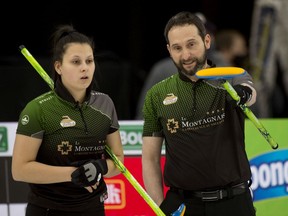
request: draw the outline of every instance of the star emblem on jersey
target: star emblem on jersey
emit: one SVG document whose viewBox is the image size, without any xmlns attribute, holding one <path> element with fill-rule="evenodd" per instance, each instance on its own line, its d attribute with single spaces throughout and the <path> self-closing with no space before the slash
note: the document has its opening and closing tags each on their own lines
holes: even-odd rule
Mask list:
<svg viewBox="0 0 288 216">
<path fill-rule="evenodd" d="M 62 116 L 62 121 L 61 119 L 60 125 L 63 127 L 74 127 L 76 124 L 77 123 L 68 116 Z"/>
<path fill-rule="evenodd" d="M 58 148 L 57 150 L 61 152 L 62 155 L 68 155 L 69 152 L 72 151 L 72 145 L 70 145 L 68 141 L 62 141 L 62 142 L 59 146 L 58 144 Z"/>
<path fill-rule="evenodd" d="M 178 97 L 176 96 L 172 93 L 168 94 L 167 94 L 166 98 L 163 100 L 163 104 L 166 105 L 168 105 L 173 104 L 177 102 Z"/>
<path fill-rule="evenodd" d="M 179 128 L 179 124 L 177 120 L 176 122 L 175 119 L 168 119 L 168 121 L 166 125 L 167 125 L 168 132 L 169 130 L 170 132 L 171 133 L 176 133 L 178 128 Z"/>
</svg>

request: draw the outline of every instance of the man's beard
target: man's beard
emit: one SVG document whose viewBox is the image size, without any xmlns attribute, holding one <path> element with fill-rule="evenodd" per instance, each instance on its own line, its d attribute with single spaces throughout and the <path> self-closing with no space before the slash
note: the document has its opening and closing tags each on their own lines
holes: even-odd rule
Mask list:
<svg viewBox="0 0 288 216">
<path fill-rule="evenodd" d="M 205 66 L 207 58 L 207 51 L 205 51 L 205 52 L 201 58 L 193 58 L 193 62 L 196 62 L 196 64 L 194 68 L 190 70 L 186 70 L 183 66 L 182 62 L 180 60 L 180 63 L 175 63 L 177 62 L 173 61 L 179 72 L 180 71 L 182 73 L 187 76 L 193 76 L 195 75 L 197 71 L 201 70 Z"/>
</svg>

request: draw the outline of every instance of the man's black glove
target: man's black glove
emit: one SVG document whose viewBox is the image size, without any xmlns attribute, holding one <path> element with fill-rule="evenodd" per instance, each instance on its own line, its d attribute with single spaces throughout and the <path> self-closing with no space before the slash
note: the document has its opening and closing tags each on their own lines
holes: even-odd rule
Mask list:
<svg viewBox="0 0 288 216">
<path fill-rule="evenodd" d="M 71 175 L 72 180 L 71 181 L 75 184 L 81 187 L 85 187 L 90 186 L 96 184 L 102 177 L 102 175 L 105 175 L 108 171 L 107 163 L 105 159 L 100 159 L 96 160 L 92 160 L 82 165 L 74 171 Z"/>
<path fill-rule="evenodd" d="M 237 85 L 233 86 L 233 87 L 237 93 L 240 98 L 239 104 L 242 105 L 243 105 L 248 101 L 249 101 L 252 96 L 252 89 L 246 86 L 240 85 Z"/>
</svg>

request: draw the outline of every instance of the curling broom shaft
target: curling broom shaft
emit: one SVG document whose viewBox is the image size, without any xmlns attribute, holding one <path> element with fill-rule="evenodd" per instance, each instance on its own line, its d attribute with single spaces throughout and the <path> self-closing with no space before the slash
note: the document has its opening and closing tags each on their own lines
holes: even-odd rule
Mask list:
<svg viewBox="0 0 288 216">
<path fill-rule="evenodd" d="M 25 47 L 24 45 L 21 45 L 19 48 L 21 52 L 24 56 L 30 63 L 43 79 L 44 79 L 51 89 L 54 89 L 54 83 L 53 81 L 45 71 L 42 67 L 30 53 Z"/>
<path fill-rule="evenodd" d="M 268 142 L 273 149 L 277 149 L 278 148 L 278 144 L 276 142 L 258 119 L 248 107 L 245 103 L 244 105 L 239 105 L 242 110 L 245 114 L 252 122 L 263 136 Z M 240 99 L 240 98 L 235 90 L 228 81 L 225 81 L 223 84 L 224 87 L 234 100 L 239 101 Z"/>
</svg>

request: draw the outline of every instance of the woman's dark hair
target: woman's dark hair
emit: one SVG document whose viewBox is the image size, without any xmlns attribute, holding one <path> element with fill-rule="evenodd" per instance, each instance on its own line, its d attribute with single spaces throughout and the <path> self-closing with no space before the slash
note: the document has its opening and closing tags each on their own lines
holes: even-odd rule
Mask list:
<svg viewBox="0 0 288 216">
<path fill-rule="evenodd" d="M 168 33 L 171 29 L 172 28 L 176 26 L 193 25 L 197 26 L 198 32 L 203 41 L 207 33 L 206 34 L 206 29 L 204 24 L 200 18 L 191 12 L 184 11 L 178 13 L 172 17 L 170 18 L 165 27 L 164 32 L 164 36 L 167 43 L 169 44 Z"/>
<path fill-rule="evenodd" d="M 52 63 L 54 64 L 55 60 L 56 61 L 62 62 L 64 53 L 65 53 L 69 43 L 77 43 L 86 44 L 90 45 L 94 54 L 94 43 L 93 39 L 81 33 L 74 29 L 73 25 L 59 25 L 61 26 L 57 26 L 55 32 L 51 35 L 52 47 Z M 53 72 L 53 79 L 55 83 L 57 83 L 56 82 L 60 76 L 54 69 Z"/>
</svg>

